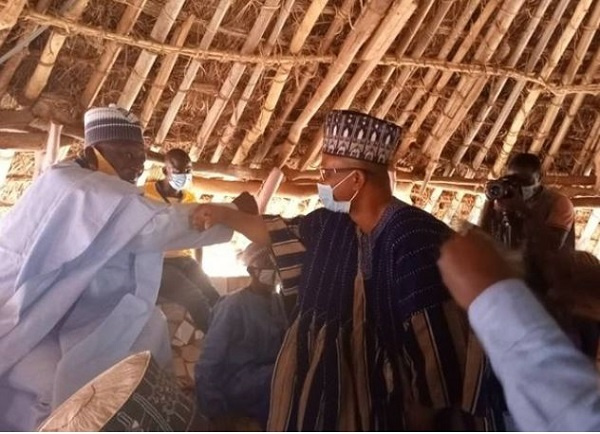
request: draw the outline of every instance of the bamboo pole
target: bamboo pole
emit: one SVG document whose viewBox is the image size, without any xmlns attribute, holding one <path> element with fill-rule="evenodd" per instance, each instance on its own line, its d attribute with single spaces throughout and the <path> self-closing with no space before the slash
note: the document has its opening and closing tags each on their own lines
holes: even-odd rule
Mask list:
<svg viewBox="0 0 600 434">
<path fill-rule="evenodd" d="M 446 72 L 442 73 L 434 87 L 434 90 L 425 103 L 416 117 L 413 121 L 409 129 L 404 135 L 397 152 L 398 156 L 403 155 L 409 148 L 416 138 L 422 124 L 430 113 L 434 108 L 443 90 L 452 77 L 454 73 Z M 474 24 L 469 30 L 468 36 L 464 39 L 454 55 L 451 61 L 461 61 L 466 55 L 474 43 L 487 21 L 491 18 L 493 13 L 501 2 L 501 0 L 490 0 L 486 5 Z M 404 114 L 398 118 L 397 123 L 401 125 L 406 118 Z M 418 90 L 411 100 L 420 100 L 420 96 Z M 431 79 L 431 84 L 433 84 L 435 74 Z M 426 89 L 432 86 L 425 86 Z M 409 108 L 404 110 L 411 110 Z"/>
<path fill-rule="evenodd" d="M 155 138 L 155 141 L 158 145 L 163 143 L 183 103 L 188 92 L 196 78 L 201 65 L 200 59 L 193 59 L 188 66 L 185 72 L 184 77 L 178 88 L 177 92 L 173 98 L 160 126 Z M 200 50 L 206 50 L 210 47 L 223 20 L 233 0 L 220 0 L 216 10 L 204 35 L 203 36 L 198 48 Z"/>
<path fill-rule="evenodd" d="M 247 65 L 242 63 L 236 62 L 232 67 L 208 113 L 196 137 L 196 142 L 192 147 L 190 151 L 190 156 L 194 162 L 198 160 L 222 113 L 234 92 L 245 71 Z M 244 44 L 241 49 L 241 54 L 249 54 L 254 52 L 258 46 L 275 12 L 280 6 L 279 0 L 265 0 L 259 15 L 252 28 Z"/>
<path fill-rule="evenodd" d="M 598 112 L 595 119 L 594 123 L 586 140 L 583 147 L 580 151 L 576 159 L 573 170 L 573 174 L 583 174 L 593 157 L 593 152 L 595 148 L 597 142 L 600 142 L 600 112 Z"/>
<path fill-rule="evenodd" d="M 462 12 L 455 24 L 450 35 L 446 39 L 436 58 L 441 61 L 446 60 L 450 54 L 478 7 L 482 0 L 471 0 Z M 417 88 L 414 93 L 409 102 L 404 108 L 403 113 L 397 120 L 398 125 L 404 125 L 404 124 L 423 96 L 429 92 L 433 86 L 438 75 L 438 71 L 429 70 L 423 80 L 423 84 L 422 88 Z M 478 34 L 486 20 L 480 20 L 482 24 L 475 23 L 475 27 L 471 29 Z M 484 8 L 485 15 L 491 14 L 491 11 L 487 12 Z"/>
<path fill-rule="evenodd" d="M 112 67 L 123 47 L 122 45 L 114 41 L 109 41 L 104 46 L 104 51 L 99 61 L 97 66 L 89 80 L 83 93 L 80 100 L 82 107 L 87 108 L 91 107 L 100 90 L 109 74 Z M 117 25 L 116 32 L 120 34 L 129 34 L 133 28 L 141 12 L 146 0 L 131 0 Z"/>
<path fill-rule="evenodd" d="M 172 53 L 165 56 L 161 63 L 159 70 L 147 95 L 140 115 L 140 121 L 143 127 L 147 127 L 156 106 L 159 102 L 168 83 L 169 79 L 179 57 L 178 53 Z M 184 44 L 195 20 L 194 14 L 188 16 L 186 20 L 177 28 L 171 40 L 171 44 L 177 47 L 182 47 Z"/>
<path fill-rule="evenodd" d="M 239 122 L 247 106 L 247 102 L 250 100 L 259 81 L 263 74 L 265 67 L 262 65 L 255 65 L 245 88 L 231 116 L 228 124 L 219 139 L 217 146 L 211 158 L 211 163 L 217 163 L 220 159 L 224 150 L 228 147 L 236 131 Z M 292 10 L 295 0 L 285 0 L 271 33 L 263 50 L 264 55 L 270 55 L 276 46 L 280 34 Z"/>
<path fill-rule="evenodd" d="M 409 46 L 419 31 L 420 31 L 425 20 L 434 3 L 434 0 L 427 0 L 420 3 L 418 8 L 413 18 L 408 24 L 408 26 L 401 39 L 394 51 L 395 56 L 400 57 L 404 56 Z M 383 90 L 394 73 L 397 69 L 392 66 L 388 66 L 380 78 L 375 88 L 373 89 L 363 107 L 364 113 L 369 113 L 372 109 Z"/>
<path fill-rule="evenodd" d="M 140 54 L 118 101 L 118 106 L 130 110 L 133 105 L 159 54 L 148 50 L 143 50 Z M 185 0 L 168 0 L 165 4 L 161 12 L 154 25 L 150 35 L 151 40 L 163 43 L 167 38 L 185 2 Z"/>
<path fill-rule="evenodd" d="M 6 38 L 12 29 L 16 24 L 21 13 L 27 4 L 27 0 L 8 0 L 0 12 L 0 48 L 4 43 Z"/>
<path fill-rule="evenodd" d="M 257 120 L 245 135 L 232 160 L 232 164 L 239 164 L 243 163 L 252 147 L 265 131 L 275 110 L 292 69 L 292 65 L 282 65 L 277 69 Z M 313 0 L 310 5 L 290 43 L 289 53 L 294 55 L 300 52 L 319 17 L 327 3 L 327 0 Z M 347 0 L 346 3 L 352 3 L 356 0 Z"/>
<path fill-rule="evenodd" d="M 0 12 L 0 30 L 10 30 L 16 24 L 19 17 L 23 9 L 27 3 L 27 0 L 8 0 Z"/>
<path fill-rule="evenodd" d="M 53 69 L 57 58 L 68 35 L 64 33 L 53 30 L 50 34 L 42 52 L 40 59 L 33 73 L 26 84 L 23 93 L 25 98 L 30 101 L 36 100 L 47 85 L 50 75 Z M 74 0 L 67 3 L 61 10 L 61 14 L 67 20 L 75 21 L 80 18 L 88 4 L 89 0 Z"/>
<path fill-rule="evenodd" d="M 487 83 L 486 79 L 463 76 L 453 94 L 445 106 L 442 115 L 437 120 L 423 147 L 423 151 L 429 155 L 430 161 L 426 170 L 424 188 L 433 175 L 445 146 L 477 100 Z M 474 56 L 476 63 L 485 64 L 489 62 L 508 30 L 524 2 L 523 0 L 516 0 L 509 2 L 505 2 L 497 16 L 494 24 L 488 31 L 482 43 Z"/>
<path fill-rule="evenodd" d="M 501 78 L 494 84 L 485 104 L 477 115 L 475 121 L 470 128 L 460 147 L 455 153 L 452 160 L 453 167 L 457 167 L 480 130 L 505 86 L 509 78 Z M 538 5 L 520 38 L 517 44 L 512 51 L 507 63 L 507 66 L 512 68 L 516 66 L 518 61 L 527 47 L 535 31 L 538 27 L 552 0 L 542 0 Z"/>
<path fill-rule="evenodd" d="M 362 63 L 354 74 L 342 93 L 335 103 L 333 108 L 337 110 L 348 109 L 356 95 L 376 67 L 379 61 L 387 51 L 393 42 L 400 33 L 416 9 L 416 4 L 414 0 L 396 0 L 391 6 L 375 32 L 362 52 L 361 57 Z M 317 157 L 320 151 L 323 138 L 323 131 L 321 128 L 303 155 L 300 165 L 300 170 L 306 170 L 309 166 Z"/>
<path fill-rule="evenodd" d="M 442 0 L 432 20 L 426 24 L 423 29 L 421 17 L 417 20 L 418 30 L 422 30 L 423 36 L 417 42 L 410 54 L 411 58 L 420 58 L 425 52 L 450 8 L 456 2 L 453 0 Z M 416 69 L 414 68 L 403 68 L 393 85 L 386 93 L 385 99 L 375 113 L 375 117 L 384 118 L 386 116 L 401 92 L 403 87 L 410 78 Z M 367 100 L 365 105 L 365 109 L 368 113 L 373 109 L 385 86 L 396 69 L 388 66 L 383 76 L 379 85 L 372 91 Z M 424 4 L 423 10 L 427 13 L 433 4 L 433 2 Z M 401 46 L 402 50 L 397 50 L 396 54 L 400 56 L 404 55 L 406 48 Z"/>
<path fill-rule="evenodd" d="M 496 140 L 501 129 L 511 112 L 517 101 L 521 96 L 526 83 L 522 81 L 517 81 L 514 86 L 499 115 L 487 136 L 482 147 L 478 152 L 472 163 L 473 170 L 477 170 L 480 167 L 488 152 Z M 566 9 L 569 4 L 570 0 L 561 0 L 555 8 L 549 21 L 546 25 L 541 36 L 529 57 L 528 62 L 525 68 L 526 73 L 533 71 L 541 58 L 549 42 L 557 27 L 560 25 L 561 19 Z"/>
<path fill-rule="evenodd" d="M 554 161 L 574 119 L 586 96 L 578 93 L 574 98 L 565 116 L 557 133 L 555 134 L 547 154 L 543 162 L 542 168 L 546 171 L 550 168 Z M 600 49 L 598 49 L 586 71 L 582 80 L 583 83 L 590 83 L 597 72 L 600 65 Z"/>
<path fill-rule="evenodd" d="M 542 92 L 538 89 L 532 89 L 527 96 L 514 118 L 511 126 L 505 137 L 500 151 L 493 166 L 492 171 L 493 174 L 499 174 L 505 165 L 511 152 L 517 140 L 519 134 L 526 120 Z M 561 35 L 543 68 L 540 75 L 543 79 L 547 80 L 558 64 L 561 58 L 574 36 L 585 16 L 590 6 L 592 0 L 580 0 L 577 4 L 572 16 Z"/>
<path fill-rule="evenodd" d="M 600 2 L 596 2 L 594 9 L 589 16 L 586 24 L 582 26 L 582 31 L 578 38 L 576 47 L 566 70 L 561 78 L 561 83 L 567 85 L 573 83 L 576 77 L 576 74 L 582 64 L 594 36 L 600 24 Z M 528 150 L 529 153 L 539 154 L 547 138 L 559 112 L 563 105 L 565 99 L 565 95 L 555 95 L 552 100 L 536 135 Z M 599 59 L 600 47 L 596 51 L 595 59 L 591 62 L 582 79 L 582 82 L 589 83 L 593 80 L 596 69 L 596 63 Z M 547 169 L 551 161 L 547 157 L 543 163 L 543 168 Z M 557 149 L 553 149 L 552 155 L 556 154 Z M 560 147 L 560 143 L 554 146 Z"/>
<path fill-rule="evenodd" d="M 23 29 L 23 35 L 17 41 L 11 50 L 17 49 L 17 51 L 13 51 L 14 54 L 5 62 L 4 66 L 0 72 L 0 96 L 4 94 L 8 88 L 11 80 L 21 63 L 28 56 L 28 47 L 33 38 L 42 30 L 38 25 L 26 24 Z M 35 7 L 35 11 L 39 13 L 45 13 L 50 5 L 52 0 L 38 0 Z M 2 56 L 10 55 L 8 51 Z M 0 40 L 0 46 L 2 46 L 2 42 Z"/>
<path fill-rule="evenodd" d="M 431 177 L 445 145 L 479 97 L 481 92 L 487 83 L 486 79 L 462 76 L 452 96 L 444 107 L 442 115 L 437 120 L 423 147 L 423 151 L 429 154 L 432 159 L 426 177 Z M 487 64 L 495 53 L 524 2 L 524 0 L 513 0 L 504 2 L 496 17 L 495 22 L 490 28 L 474 55 L 474 63 Z"/>
<path fill-rule="evenodd" d="M 281 168 L 293 153 L 304 129 L 325 101 L 342 78 L 349 67 L 353 59 L 375 30 L 383 18 L 393 0 L 372 0 L 366 4 L 363 12 L 346 38 L 337 58 L 328 70 L 327 74 L 320 84 L 315 93 L 291 128 L 279 156 L 277 165 Z"/>
<path fill-rule="evenodd" d="M 277 138 L 283 126 L 287 121 L 293 111 L 304 94 L 306 87 L 312 79 L 314 79 L 318 71 L 318 65 L 314 64 L 309 67 L 302 75 L 302 79 L 289 103 L 287 103 L 283 113 L 279 116 L 268 137 L 259 147 L 253 159 L 252 166 L 259 166 L 267 155 L 273 144 Z M 345 22 L 350 20 L 350 16 L 357 0 L 344 0 L 344 2 L 336 15 L 320 45 L 318 51 L 319 55 L 328 52 L 332 44 L 346 23 Z M 260 126 L 261 130 L 257 130 L 262 135 L 273 112 L 270 112 L 265 120 Z M 282 89 L 274 91 L 280 94 L 276 96 L 274 94 L 272 100 L 274 109 L 280 97 Z M 247 153 L 252 145 L 255 143 L 259 136 L 251 137 L 253 141 L 245 152 Z"/>
</svg>

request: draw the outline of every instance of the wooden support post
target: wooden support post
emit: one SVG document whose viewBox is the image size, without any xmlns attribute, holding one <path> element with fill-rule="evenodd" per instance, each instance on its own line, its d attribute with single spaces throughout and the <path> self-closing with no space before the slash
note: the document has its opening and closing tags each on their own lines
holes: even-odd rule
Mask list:
<svg viewBox="0 0 600 434">
<path fill-rule="evenodd" d="M 592 237 L 596 231 L 600 222 L 600 209 L 595 209 L 590 216 L 581 234 L 577 243 L 577 248 L 580 250 L 588 250 L 589 246 L 588 245 Z"/>
<path fill-rule="evenodd" d="M 60 146 L 61 138 L 62 125 L 51 122 L 47 140 L 46 148 L 43 159 L 41 169 L 42 173 L 57 162 L 58 158 L 59 150 Z"/>
<path fill-rule="evenodd" d="M 12 162 L 15 152 L 11 150 L 4 150 L 0 149 L 0 188 L 6 183 L 7 178 Z"/>
<path fill-rule="evenodd" d="M 483 207 L 485 203 L 485 199 L 483 195 L 476 195 L 473 207 L 470 212 L 468 217 L 468 221 L 473 224 L 478 224 L 483 210 Z"/>
<path fill-rule="evenodd" d="M 259 213 L 264 213 L 270 200 L 278 189 L 281 184 L 285 178 L 283 172 L 278 168 L 273 168 L 271 172 L 261 187 L 259 191 L 256 199 L 258 204 Z"/>
</svg>

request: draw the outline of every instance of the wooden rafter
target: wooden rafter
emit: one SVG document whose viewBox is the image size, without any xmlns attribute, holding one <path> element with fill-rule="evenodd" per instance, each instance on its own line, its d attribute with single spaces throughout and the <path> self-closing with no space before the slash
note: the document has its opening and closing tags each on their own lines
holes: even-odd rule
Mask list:
<svg viewBox="0 0 600 434">
<path fill-rule="evenodd" d="M 576 74 L 583 62 L 585 56 L 596 32 L 600 25 L 600 2 L 596 2 L 595 6 L 588 18 L 587 22 L 578 38 L 576 46 L 566 70 L 560 79 L 563 84 L 572 84 L 576 78 Z M 565 95 L 555 95 L 552 99 L 543 120 L 535 137 L 529 148 L 528 152 L 538 154 L 541 150 L 547 138 L 565 99 Z M 588 69 L 584 75 L 584 80 L 589 81 L 595 73 L 596 67 L 592 61 L 591 70 Z M 549 160 L 545 162 L 547 167 Z"/>
<path fill-rule="evenodd" d="M 523 103 L 513 119 L 512 123 L 505 137 L 500 151 L 493 166 L 492 172 L 497 175 L 501 172 L 516 142 L 520 132 L 539 97 L 541 96 L 542 91 L 538 89 L 531 89 Z M 558 64 L 582 22 L 593 0 L 579 0 L 577 4 L 572 16 L 562 33 L 554 48 L 550 54 L 542 70 L 541 75 L 542 79 L 548 79 Z"/>
<path fill-rule="evenodd" d="M 282 166 L 293 153 L 304 129 L 310 120 L 319 109 L 346 72 L 353 59 L 369 38 L 371 34 L 378 26 L 392 2 L 391 0 L 373 0 L 368 3 L 346 39 L 335 62 L 330 67 L 325 77 L 321 82 L 314 95 L 305 107 L 300 115 L 292 126 L 278 159 L 278 166 Z"/>
<path fill-rule="evenodd" d="M 400 33 L 418 6 L 414 0 L 396 0 L 390 7 L 377 29 L 361 53 L 360 57 L 363 61 L 346 86 L 334 105 L 334 109 L 338 110 L 349 109 L 356 95 L 374 70 L 380 60 Z M 300 170 L 306 170 L 317 157 L 320 150 L 324 132 L 320 128 L 302 158 L 300 165 Z"/>
<path fill-rule="evenodd" d="M 543 170 L 546 171 L 550 168 L 557 156 L 561 146 L 575 118 L 585 99 L 586 95 L 576 95 L 570 105 L 557 133 L 555 134 L 543 163 Z M 582 83 L 591 83 L 600 66 L 600 48 L 599 46 L 582 79 Z"/>
<path fill-rule="evenodd" d="M 271 132 L 259 147 L 253 159 L 252 164 L 256 166 L 260 165 L 271 149 L 282 127 L 288 120 L 292 112 L 297 106 L 309 83 L 314 78 L 317 73 L 317 65 L 312 65 L 303 72 L 301 81 L 297 86 L 295 92 L 282 113 L 271 128 Z M 350 18 L 351 13 L 358 0 L 344 0 L 344 1 L 319 46 L 318 53 L 321 54 L 328 52 L 331 46 L 343 27 Z M 263 121 L 260 126 L 260 136 L 264 132 L 273 112 L 269 112 L 271 106 L 273 111 L 281 97 L 281 93 L 285 84 L 283 74 L 278 76 L 282 81 L 274 83 L 272 87 L 273 91 L 268 94 L 272 99 L 268 101 L 270 105 L 266 105 L 261 115 L 264 115 Z M 247 142 L 245 137 L 243 143 L 244 148 L 242 148 L 245 155 L 241 154 L 235 161 L 242 162 L 250 148 L 255 142 L 259 136 L 258 132 L 251 134 L 252 130 L 247 135 L 249 142 Z M 311 21 L 317 19 L 319 13 L 316 9 L 310 17 Z M 298 44 L 302 45 L 307 35 L 302 35 L 298 37 Z M 307 23 L 305 33 L 310 33 Z M 288 72 L 285 77 L 287 81 L 289 73 Z"/>
<path fill-rule="evenodd" d="M 114 41 L 109 41 L 104 46 L 104 50 L 97 66 L 89 80 L 81 97 L 80 104 L 85 108 L 89 108 L 93 103 L 100 90 L 109 74 L 112 67 L 123 47 L 122 45 Z M 140 13 L 147 0 L 131 0 L 117 25 L 116 32 L 120 34 L 128 34 L 133 28 Z"/>
<path fill-rule="evenodd" d="M 427 168 L 426 180 L 430 179 L 437 167 L 438 162 L 445 145 L 458 127 L 478 98 L 487 83 L 486 79 L 462 76 L 452 96 L 444 108 L 442 116 L 438 117 L 437 121 L 428 136 L 423 146 L 423 151 L 428 154 L 431 160 Z M 487 64 L 496 52 L 523 4 L 525 0 L 506 0 L 497 14 L 495 20 L 474 55 L 474 63 Z"/>
<path fill-rule="evenodd" d="M 430 71 L 426 76 L 424 80 L 424 87 L 416 91 L 411 98 L 405 110 L 398 118 L 396 122 L 402 126 L 408 118 L 409 114 L 417 105 L 422 98 L 432 89 L 434 90 L 424 104 L 408 130 L 404 135 L 397 154 L 402 155 L 408 150 L 410 145 L 416 140 L 418 132 L 425 119 L 434 108 L 439 98 L 439 96 L 450 80 L 453 74 L 449 72 L 442 73 L 436 82 L 438 76 L 437 71 Z M 492 0 L 487 3 L 475 22 L 469 30 L 468 36 L 463 40 L 453 56 L 451 61 L 461 61 L 475 42 L 476 38 L 501 2 L 500 0 Z M 472 9 L 464 10 L 463 15 L 457 26 L 456 30 L 466 26 L 471 15 L 476 10 Z M 449 55 L 452 48 L 460 33 L 453 38 L 449 38 L 440 52 L 439 57 L 443 54 Z"/>
<path fill-rule="evenodd" d="M 144 49 L 140 54 L 118 101 L 119 106 L 126 109 L 131 109 L 159 54 Z M 165 4 L 155 23 L 150 35 L 151 40 L 163 43 L 167 38 L 170 31 L 186 0 L 168 0 Z"/>
<path fill-rule="evenodd" d="M 207 143 L 225 107 L 242 77 L 247 65 L 242 63 L 236 62 L 232 67 L 208 113 L 197 135 L 195 144 L 190 151 L 190 156 L 195 162 L 199 157 Z M 258 17 L 240 51 L 243 54 L 249 54 L 255 52 L 272 18 L 276 11 L 280 6 L 280 0 L 265 0 Z"/>
<path fill-rule="evenodd" d="M 37 99 L 47 84 L 59 54 L 69 34 L 52 30 L 41 54 L 39 62 L 30 78 L 25 86 L 23 94 L 26 99 L 33 101 Z M 70 0 L 65 4 L 61 10 L 61 15 L 67 20 L 76 21 L 80 18 L 90 0 Z"/>
<path fill-rule="evenodd" d="M 255 65 L 252 71 L 251 75 L 241 96 L 238 101 L 226 127 L 219 139 L 216 147 L 211 158 L 211 162 L 215 163 L 219 161 L 223 152 L 229 145 L 234 135 L 240 120 L 246 108 L 265 69 L 263 65 Z M 270 55 L 276 45 L 280 34 L 292 10 L 295 0 L 286 0 L 282 6 L 276 22 L 262 51 L 266 55 Z"/>
<path fill-rule="evenodd" d="M 527 83 L 518 80 L 514 85 L 509 96 L 505 102 L 500 113 L 495 121 L 482 146 L 475 157 L 472 163 L 472 167 L 475 171 L 480 167 L 488 153 L 497 139 L 502 127 L 508 118 L 513 108 L 521 96 L 523 90 Z M 563 15 L 566 9 L 569 4 L 570 0 L 560 0 L 556 6 L 550 19 L 547 23 L 540 38 L 528 58 L 528 62 L 525 68 L 525 72 L 529 72 L 533 71 L 539 61 L 543 56 L 553 34 L 560 24 Z"/>
<path fill-rule="evenodd" d="M 456 167 L 461 163 L 462 159 L 476 137 L 506 85 L 508 78 L 500 78 L 493 86 L 487 99 L 485 104 L 478 113 L 475 119 L 461 145 L 454 154 L 452 161 L 452 165 Z M 552 1 L 553 0 L 542 0 L 538 5 L 527 24 L 527 26 L 522 33 L 518 43 L 511 52 L 510 57 L 507 62 L 509 67 L 515 67 L 528 45 L 535 31 L 538 27 Z"/>
<path fill-rule="evenodd" d="M 440 26 L 446 14 L 454 2 L 452 1 L 443 1 L 437 10 L 435 15 L 430 22 L 427 23 L 427 28 L 421 33 L 424 33 L 421 38 L 417 40 L 415 46 L 410 53 L 410 57 L 417 58 L 421 57 L 432 40 L 438 27 Z M 385 118 L 385 117 L 400 93 L 403 85 L 415 69 L 413 68 L 403 68 L 398 77 L 389 90 L 387 90 L 384 102 L 380 105 L 374 116 Z M 430 1 L 422 4 L 414 23 L 411 23 L 411 29 L 405 38 L 396 49 L 396 55 L 403 56 L 414 38 L 421 27 L 434 2 Z M 364 110 L 367 112 L 371 112 L 376 103 L 388 82 L 397 68 L 387 67 L 384 72 L 380 82 L 371 93 L 365 103 Z"/>
<path fill-rule="evenodd" d="M 188 66 L 185 72 L 184 77 L 178 88 L 177 92 L 173 98 L 160 126 L 155 138 L 155 143 L 162 144 L 166 138 L 169 131 L 196 77 L 201 66 L 200 59 L 194 59 Z M 232 0 L 220 0 L 220 1 L 207 29 L 199 45 L 198 49 L 203 50 L 207 50 L 211 45 L 221 23 L 230 7 Z"/>
<path fill-rule="evenodd" d="M 292 69 L 292 65 L 282 65 L 277 69 L 259 115 L 256 122 L 246 134 L 242 142 L 238 147 L 232 160 L 232 164 L 241 164 L 246 158 L 249 151 L 263 133 L 267 127 L 275 110 Z M 299 53 L 326 4 L 327 0 L 313 0 L 307 10 L 301 22 L 290 43 L 289 52 L 293 55 Z"/>
<path fill-rule="evenodd" d="M 168 83 L 169 79 L 179 57 L 178 53 L 172 53 L 165 56 L 161 63 L 159 70 L 148 93 L 140 115 L 140 122 L 145 127 L 149 122 L 156 106 L 159 102 Z M 176 30 L 171 40 L 171 44 L 177 47 L 182 47 L 186 40 L 191 29 L 195 19 L 195 15 L 189 15 L 183 23 Z"/>
</svg>

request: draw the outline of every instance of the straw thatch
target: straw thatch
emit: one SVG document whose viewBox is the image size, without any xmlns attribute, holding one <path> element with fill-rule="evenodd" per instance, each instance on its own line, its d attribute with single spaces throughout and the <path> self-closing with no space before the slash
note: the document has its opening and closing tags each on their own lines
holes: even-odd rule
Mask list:
<svg viewBox="0 0 600 434">
<path fill-rule="evenodd" d="M 278 190 L 277 210 L 289 214 L 312 209 L 316 203 L 313 196 L 324 114 L 332 108 L 353 108 L 402 124 L 405 132 L 397 159 L 399 187 L 412 191 L 416 203 L 451 224 L 460 218 L 476 219 L 482 203 L 482 184 L 487 177 L 500 175 L 511 153 L 528 150 L 541 156 L 552 184 L 572 197 L 578 207 L 577 226 L 581 247 L 600 252 L 600 200 L 596 188 L 595 169 L 600 151 L 600 0 L 53 0 L 0 0 L 0 214 L 21 196 L 35 174 L 51 160 L 76 153 L 82 134 L 81 117 L 87 107 L 115 102 L 138 113 L 146 127 L 147 144 L 157 153 L 176 146 L 189 150 L 195 159 L 199 188 L 209 195 L 233 196 L 242 188 L 258 190 L 272 167 L 281 167 L 286 178 Z M 47 140 L 50 120 L 62 126 L 62 137 Z"/>
</svg>

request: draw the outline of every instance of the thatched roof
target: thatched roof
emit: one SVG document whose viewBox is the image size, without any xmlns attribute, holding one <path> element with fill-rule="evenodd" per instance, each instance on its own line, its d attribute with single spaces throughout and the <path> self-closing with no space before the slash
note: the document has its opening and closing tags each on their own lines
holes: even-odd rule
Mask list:
<svg viewBox="0 0 600 434">
<path fill-rule="evenodd" d="M 600 0 L 75 0 L 0 0 L 0 148 L 17 150 L 16 156 L 0 150 L 0 185 L 9 169 L 0 197 L 0 205 L 10 205 L 20 196 L 42 158 L 49 121 L 62 125 L 62 154 L 77 149 L 82 114 L 87 107 L 115 102 L 138 113 L 145 124 L 148 143 L 156 153 L 175 146 L 190 150 L 202 176 L 210 177 L 212 193 L 227 195 L 241 187 L 224 183 L 237 179 L 260 180 L 273 167 L 286 168 L 287 179 L 279 193 L 294 205 L 310 209 L 306 186 L 318 164 L 322 119 L 331 108 L 353 108 L 398 122 L 405 129 L 396 167 L 402 183 L 414 193 L 416 202 L 447 220 L 476 214 L 483 179 L 500 174 L 511 152 L 528 151 L 541 155 L 548 175 L 580 206 L 578 231 L 583 233 L 584 247 L 600 249 L 597 211 L 590 213 L 600 202 L 595 191 L 594 158 L 600 149 Z M 13 164 L 3 172 L 2 159 Z"/>
</svg>

